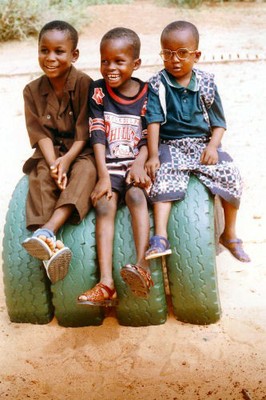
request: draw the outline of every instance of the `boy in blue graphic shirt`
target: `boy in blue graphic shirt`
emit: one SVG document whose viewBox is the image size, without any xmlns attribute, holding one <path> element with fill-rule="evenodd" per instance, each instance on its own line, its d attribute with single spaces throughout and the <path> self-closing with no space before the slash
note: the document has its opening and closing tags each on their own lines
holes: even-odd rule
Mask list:
<svg viewBox="0 0 266 400">
<path fill-rule="evenodd" d="M 150 240 L 150 246 L 146 253 L 146 260 L 166 255 L 171 253 L 170 244 L 167 238 L 167 225 L 171 208 L 171 202 L 184 199 L 190 174 L 195 174 L 204 185 L 209 188 L 212 193 L 221 197 L 225 218 L 225 228 L 220 238 L 220 243 L 228 249 L 234 257 L 243 262 L 249 262 L 251 258 L 243 251 L 242 242 L 236 235 L 236 220 L 242 192 L 242 181 L 239 172 L 230 156 L 221 149 L 221 140 L 226 129 L 226 124 L 222 105 L 213 75 L 194 68 L 194 64 L 199 60 L 201 53 L 198 49 L 199 35 L 197 28 L 191 23 L 184 21 L 175 21 L 165 27 L 161 35 L 161 56 L 164 62 L 164 69 L 150 79 L 146 118 L 148 125 L 148 142 L 149 158 L 146 164 L 146 170 L 153 181 L 150 196 L 154 204 L 155 234 Z"/>
<path fill-rule="evenodd" d="M 134 294 L 141 297 L 147 297 L 152 283 L 148 262 L 144 258 L 149 242 L 149 218 L 147 202 L 145 191 L 150 185 L 151 181 L 144 168 L 147 158 L 146 133 L 146 122 L 144 117 L 146 110 L 147 92 L 148 84 L 132 77 L 133 72 L 140 67 L 141 61 L 139 57 L 140 49 L 140 39 L 134 31 L 124 28 L 114 28 L 104 35 L 100 43 L 101 63 L 101 71 L 103 79 L 93 82 L 90 88 L 90 125 L 91 143 L 93 147 L 98 173 L 98 181 L 91 197 L 96 210 L 96 238 L 97 252 L 100 271 L 100 281 L 96 286 L 79 296 L 78 300 L 79 304 L 87 304 L 97 306 L 112 306 L 116 304 L 117 297 L 112 274 L 112 263 L 115 215 L 120 201 L 124 200 L 131 212 L 133 233 L 136 249 L 137 260 L 135 265 L 128 264 L 122 268 L 121 275 Z"/>
</svg>

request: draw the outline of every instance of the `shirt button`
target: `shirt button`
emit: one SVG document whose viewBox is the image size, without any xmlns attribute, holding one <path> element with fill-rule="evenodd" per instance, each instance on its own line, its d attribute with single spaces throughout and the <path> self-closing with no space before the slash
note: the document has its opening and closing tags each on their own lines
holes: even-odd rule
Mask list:
<svg viewBox="0 0 266 400">
<path fill-rule="evenodd" d="M 51 119 L 51 117 L 48 113 L 47 118 L 47 119 Z"/>
<path fill-rule="evenodd" d="M 73 112 L 71 111 L 69 111 L 69 115 L 73 115 Z"/>
<path fill-rule="evenodd" d="M 187 90 L 185 88 L 184 93 L 187 93 Z"/>
</svg>

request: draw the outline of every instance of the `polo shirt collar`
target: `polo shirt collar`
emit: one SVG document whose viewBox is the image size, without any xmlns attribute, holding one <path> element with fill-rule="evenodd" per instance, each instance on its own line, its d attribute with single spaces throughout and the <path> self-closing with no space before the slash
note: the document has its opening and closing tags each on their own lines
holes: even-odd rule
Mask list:
<svg viewBox="0 0 266 400">
<path fill-rule="evenodd" d="M 170 73 L 169 73 L 164 69 L 163 71 L 162 69 L 162 74 L 164 77 L 168 85 L 169 85 L 178 89 L 183 89 L 184 87 L 180 85 Z M 191 91 L 196 92 L 199 90 L 199 86 L 198 82 L 196 78 L 196 74 L 194 70 L 192 70 L 192 74 L 191 79 L 187 88 L 185 88 Z"/>
<path fill-rule="evenodd" d="M 77 77 L 77 72 L 76 68 L 72 65 L 66 82 L 65 87 L 65 91 L 74 91 L 76 81 Z M 51 85 L 49 80 L 46 75 L 44 75 L 41 83 L 40 90 L 42 95 L 45 95 L 51 92 Z"/>
</svg>

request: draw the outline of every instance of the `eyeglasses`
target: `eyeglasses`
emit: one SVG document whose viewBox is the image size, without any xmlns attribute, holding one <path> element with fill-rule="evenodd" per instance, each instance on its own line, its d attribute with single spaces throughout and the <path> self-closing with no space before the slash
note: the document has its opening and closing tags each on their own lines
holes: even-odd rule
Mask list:
<svg viewBox="0 0 266 400">
<path fill-rule="evenodd" d="M 193 51 L 186 48 L 180 48 L 175 51 L 170 50 L 168 49 L 164 49 L 159 53 L 163 61 L 170 61 L 173 56 L 175 55 L 179 60 L 183 61 L 188 59 L 190 55 L 197 52 L 197 50 L 195 50 Z"/>
</svg>

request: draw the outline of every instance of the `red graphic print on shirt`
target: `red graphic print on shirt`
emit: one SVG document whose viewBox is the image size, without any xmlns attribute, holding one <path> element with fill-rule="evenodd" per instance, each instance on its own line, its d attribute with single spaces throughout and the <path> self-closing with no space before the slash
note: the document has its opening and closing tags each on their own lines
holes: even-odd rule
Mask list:
<svg viewBox="0 0 266 400">
<path fill-rule="evenodd" d="M 94 89 L 94 93 L 92 97 L 92 99 L 97 103 L 95 104 L 102 105 L 103 103 L 103 97 L 105 96 L 102 90 L 103 89 L 98 87 Z"/>
</svg>

